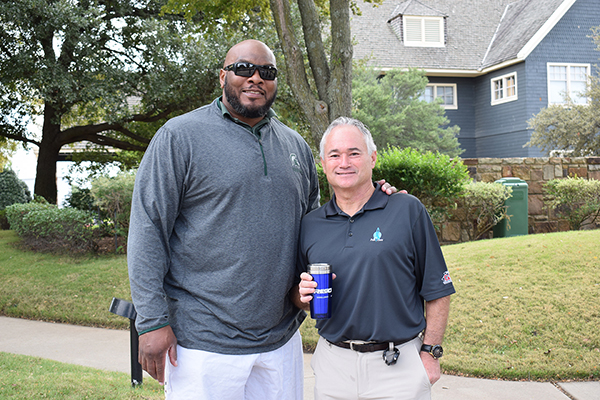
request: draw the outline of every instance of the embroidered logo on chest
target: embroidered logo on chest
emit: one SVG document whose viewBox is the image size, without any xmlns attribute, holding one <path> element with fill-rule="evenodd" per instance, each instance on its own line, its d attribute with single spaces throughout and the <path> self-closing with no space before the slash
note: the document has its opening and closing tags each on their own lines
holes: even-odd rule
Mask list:
<svg viewBox="0 0 600 400">
<path fill-rule="evenodd" d="M 293 170 L 301 174 L 302 170 L 300 163 L 296 154 L 294 153 L 290 153 L 290 156 L 289 156 L 291 164 Z"/>
<path fill-rule="evenodd" d="M 382 234 L 379 227 L 378 227 L 375 232 L 374 231 L 372 238 L 369 240 L 377 242 L 382 241 L 383 241 Z"/>
</svg>

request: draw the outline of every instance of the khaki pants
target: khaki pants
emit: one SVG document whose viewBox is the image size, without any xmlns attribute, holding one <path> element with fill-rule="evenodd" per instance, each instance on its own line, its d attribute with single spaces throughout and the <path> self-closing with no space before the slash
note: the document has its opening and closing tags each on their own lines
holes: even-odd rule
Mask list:
<svg viewBox="0 0 600 400">
<path fill-rule="evenodd" d="M 419 354 L 422 342 L 420 337 L 396 347 L 401 352 L 396 365 L 387 366 L 382 357 L 383 351 L 364 353 L 338 347 L 329 343 L 321 337 L 312 359 L 311 365 L 315 374 L 315 400 L 365 400 L 369 399 L 420 400 L 431 400 L 431 385 Z"/>
</svg>

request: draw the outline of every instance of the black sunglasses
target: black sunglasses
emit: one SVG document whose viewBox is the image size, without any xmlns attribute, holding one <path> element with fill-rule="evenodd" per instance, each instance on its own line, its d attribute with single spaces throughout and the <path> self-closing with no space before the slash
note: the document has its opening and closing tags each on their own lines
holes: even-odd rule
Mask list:
<svg viewBox="0 0 600 400">
<path fill-rule="evenodd" d="M 223 68 L 223 70 L 228 71 L 233 71 L 235 75 L 245 77 L 252 77 L 257 69 L 261 78 L 265 80 L 274 80 L 277 76 L 278 71 L 276 67 L 267 65 L 255 65 L 251 63 L 245 62 L 236 62 L 238 63 L 231 64 Z"/>
</svg>

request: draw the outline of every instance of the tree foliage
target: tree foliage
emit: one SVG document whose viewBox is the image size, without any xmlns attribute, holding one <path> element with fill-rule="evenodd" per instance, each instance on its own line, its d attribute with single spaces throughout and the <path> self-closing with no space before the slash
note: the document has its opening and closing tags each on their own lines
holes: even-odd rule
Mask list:
<svg viewBox="0 0 600 400">
<path fill-rule="evenodd" d="M 567 151 L 573 156 L 600 156 L 600 78 L 596 76 L 591 76 L 584 94 L 588 100 L 588 104 L 576 104 L 567 96 L 565 105 L 551 105 L 543 109 L 536 115 L 528 121 L 528 127 L 533 130 L 530 141 L 525 145 L 530 146 L 536 146 L 549 153 L 553 150 L 562 150 Z M 600 27 L 594 29 L 593 37 L 600 51 Z"/>
<path fill-rule="evenodd" d="M 414 69 L 406 71 L 398 70 L 389 70 L 382 76 L 379 71 L 368 68 L 355 68 L 352 87 L 353 117 L 359 119 L 369 127 L 378 148 L 382 149 L 388 146 L 394 146 L 402 148 L 410 147 L 423 152 L 429 151 L 442 153 L 454 158 L 462 153 L 456 136 L 461 129 L 457 126 L 443 128 L 450 122 L 445 116 L 445 110 L 438 102 L 428 103 L 419 98 L 423 92 L 428 82 L 424 72 Z"/>
<path fill-rule="evenodd" d="M 143 151 L 158 126 L 169 117 L 206 103 L 212 99 L 218 86 L 219 61 L 227 46 L 219 36 L 210 37 L 199 32 L 196 24 L 177 15 L 161 15 L 162 0 L 74 2 L 66 0 L 13 0 L 0 3 L 0 98 L 0 136 L 40 147 L 34 193 L 56 202 L 56 163 L 61 146 L 82 141 L 132 151 Z M 29 125 L 37 119 L 43 120 L 41 136 L 31 132 Z"/>
<path fill-rule="evenodd" d="M 17 143 L 13 141 L 10 141 L 5 138 L 0 136 L 0 170 L 3 170 L 6 166 L 10 164 L 10 159 L 14 154 L 17 148 Z"/>
<path fill-rule="evenodd" d="M 278 35 L 280 48 L 284 58 L 287 82 L 300 110 L 306 119 L 305 125 L 310 127 L 311 138 L 310 142 L 316 149 L 323 133 L 331 121 L 340 116 L 351 116 L 352 56 L 353 52 L 350 29 L 350 12 L 356 9 L 356 4 L 348 0 L 298 0 L 292 3 L 288 0 L 250 0 L 246 1 L 234 0 L 170 0 L 166 9 L 170 12 L 182 12 L 189 18 L 200 18 L 206 21 L 218 20 L 223 23 L 215 27 L 225 33 L 232 27 L 241 30 L 248 28 L 245 24 L 254 12 L 266 18 L 266 10 L 268 5 Z M 266 43 L 273 48 L 273 43 Z"/>
</svg>

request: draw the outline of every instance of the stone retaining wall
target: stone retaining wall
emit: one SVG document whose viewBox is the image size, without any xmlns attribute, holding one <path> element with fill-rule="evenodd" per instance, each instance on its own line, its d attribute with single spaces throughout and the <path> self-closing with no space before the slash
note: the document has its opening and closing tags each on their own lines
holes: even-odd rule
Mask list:
<svg viewBox="0 0 600 400">
<path fill-rule="evenodd" d="M 510 177 L 520 178 L 528 183 L 528 222 L 529 234 L 538 233 L 566 231 L 569 227 L 567 222 L 556 218 L 552 210 L 544 210 L 543 191 L 543 185 L 548 181 L 556 178 L 577 177 L 600 180 L 600 157 L 547 157 L 543 158 L 507 158 L 503 159 L 485 158 L 476 159 L 470 158 L 462 160 L 467 167 L 470 175 L 476 182 L 493 182 L 501 178 Z M 469 240 L 466 232 L 459 221 L 450 220 L 442 226 L 440 233 L 440 241 L 444 244 L 463 242 Z"/>
</svg>

